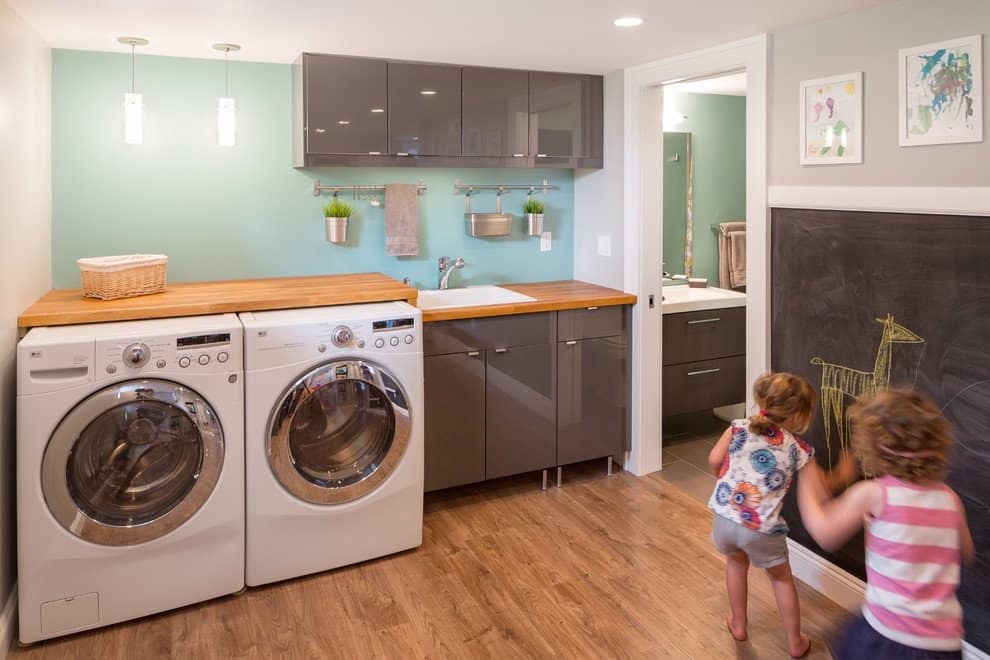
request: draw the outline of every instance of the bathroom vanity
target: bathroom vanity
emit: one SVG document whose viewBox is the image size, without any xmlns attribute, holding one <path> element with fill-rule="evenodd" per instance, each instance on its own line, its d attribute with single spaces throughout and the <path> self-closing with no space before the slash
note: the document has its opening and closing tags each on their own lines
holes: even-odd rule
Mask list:
<svg viewBox="0 0 990 660">
<path fill-rule="evenodd" d="M 667 416 L 706 410 L 737 403 L 745 398 L 745 343 L 745 294 L 713 287 L 695 288 L 684 286 L 663 287 L 662 354 L 663 360 L 662 415 Z"/>
</svg>

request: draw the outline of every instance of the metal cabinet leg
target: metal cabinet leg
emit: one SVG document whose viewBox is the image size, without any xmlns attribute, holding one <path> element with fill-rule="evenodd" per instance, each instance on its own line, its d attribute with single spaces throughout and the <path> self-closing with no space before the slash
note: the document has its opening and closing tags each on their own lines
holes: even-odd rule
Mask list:
<svg viewBox="0 0 990 660">
<path fill-rule="evenodd" d="M 608 455 L 607 460 L 607 475 L 610 476 L 613 474 L 613 457 Z"/>
<path fill-rule="evenodd" d="M 557 472 L 556 477 L 556 487 L 559 488 L 562 486 L 562 466 L 558 466 L 556 469 Z"/>
<path fill-rule="evenodd" d="M 541 490 L 547 490 L 548 484 L 548 470 L 543 468 L 542 473 L 542 483 Z"/>
</svg>

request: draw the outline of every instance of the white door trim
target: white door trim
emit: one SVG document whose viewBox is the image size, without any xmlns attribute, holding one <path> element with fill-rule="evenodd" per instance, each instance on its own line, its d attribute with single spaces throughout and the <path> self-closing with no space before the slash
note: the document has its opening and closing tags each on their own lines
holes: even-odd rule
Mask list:
<svg viewBox="0 0 990 660">
<path fill-rule="evenodd" d="M 747 258 L 746 375 L 748 383 L 769 368 L 769 221 L 766 184 L 768 36 L 758 36 L 625 69 L 624 111 L 624 241 L 625 247 L 624 288 L 639 297 L 632 316 L 632 399 L 631 448 L 623 467 L 640 476 L 661 468 L 661 304 L 662 222 L 662 84 L 745 68 L 747 75 L 746 130 L 747 134 L 746 181 Z M 655 307 L 649 308 L 649 296 L 654 296 Z M 751 393 L 747 392 L 747 402 L 751 404 Z"/>
</svg>

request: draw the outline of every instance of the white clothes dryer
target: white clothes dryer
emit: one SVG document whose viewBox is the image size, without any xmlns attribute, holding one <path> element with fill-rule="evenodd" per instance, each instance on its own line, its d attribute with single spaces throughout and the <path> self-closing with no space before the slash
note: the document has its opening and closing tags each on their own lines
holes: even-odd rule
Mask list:
<svg viewBox="0 0 990 660">
<path fill-rule="evenodd" d="M 17 347 L 17 494 L 19 637 L 24 644 L 128 620 L 243 590 L 244 529 L 242 328 L 235 314 L 213 316 L 39 328 L 31 329 Z"/>
<path fill-rule="evenodd" d="M 339 567 L 419 546 L 422 541 L 424 471 L 423 446 L 423 360 L 420 310 L 406 303 L 387 303 L 240 314 L 245 330 L 246 454 L 246 584 L 254 586 Z"/>
</svg>

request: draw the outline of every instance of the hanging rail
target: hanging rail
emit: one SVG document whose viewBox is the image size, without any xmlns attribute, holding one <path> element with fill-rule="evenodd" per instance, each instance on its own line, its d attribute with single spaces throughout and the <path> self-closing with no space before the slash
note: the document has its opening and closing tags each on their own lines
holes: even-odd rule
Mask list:
<svg viewBox="0 0 990 660">
<path fill-rule="evenodd" d="M 319 180 L 314 180 L 314 197 L 319 197 L 322 192 L 330 192 L 335 195 L 340 192 L 344 191 L 365 192 L 384 192 L 386 186 L 382 185 L 322 185 Z M 427 190 L 427 185 L 421 182 L 417 184 L 417 192 L 420 194 Z"/>
<path fill-rule="evenodd" d="M 544 192 L 551 190 L 557 189 L 557 186 L 550 184 L 548 179 L 543 179 L 542 184 L 463 184 L 455 179 L 454 186 L 454 194 L 465 193 L 469 195 L 476 191 L 487 190 L 492 190 L 496 191 L 500 194 L 507 191 L 516 190 L 525 190 L 532 194 L 538 190 Z"/>
</svg>

